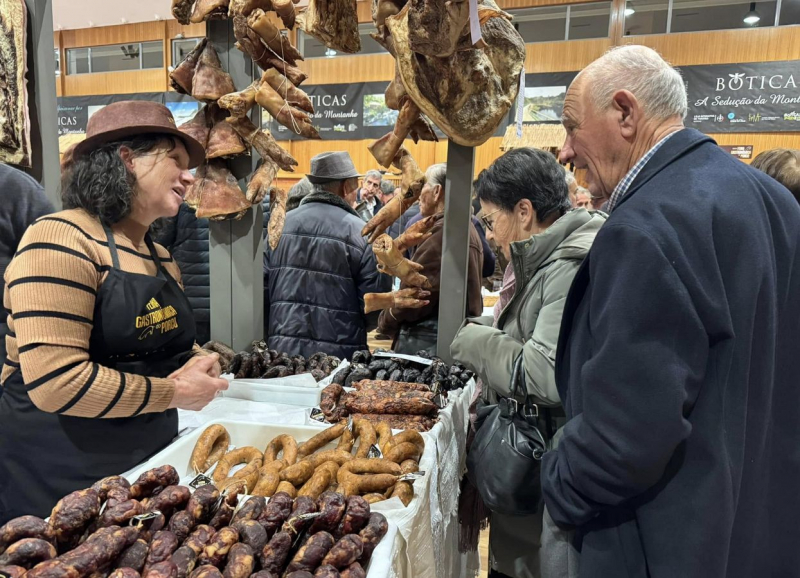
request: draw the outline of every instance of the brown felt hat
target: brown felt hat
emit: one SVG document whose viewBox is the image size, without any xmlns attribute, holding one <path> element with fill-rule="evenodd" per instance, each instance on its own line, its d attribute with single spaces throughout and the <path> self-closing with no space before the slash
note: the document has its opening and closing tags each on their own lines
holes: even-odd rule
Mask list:
<svg viewBox="0 0 800 578">
<path fill-rule="evenodd" d="M 184 143 L 190 158 L 189 168 L 195 168 L 205 160 L 205 148 L 200 142 L 179 130 L 169 109 L 162 104 L 150 101 L 121 101 L 104 107 L 93 115 L 88 121 L 85 140 L 74 146 L 73 157 L 78 158 L 87 154 L 100 145 L 127 138 L 147 134 L 175 136 Z"/>
</svg>

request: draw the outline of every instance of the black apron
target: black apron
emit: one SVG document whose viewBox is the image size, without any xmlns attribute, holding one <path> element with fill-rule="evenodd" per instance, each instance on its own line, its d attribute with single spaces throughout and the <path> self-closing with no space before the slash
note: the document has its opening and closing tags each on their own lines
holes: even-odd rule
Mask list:
<svg viewBox="0 0 800 578">
<path fill-rule="evenodd" d="M 27 514 L 47 516 L 57 501 L 70 492 L 88 487 L 98 479 L 127 471 L 161 450 L 176 437 L 178 429 L 177 410 L 112 419 L 81 418 L 47 413 L 37 409 L 28 396 L 21 370 L 17 370 L 4 383 L 4 394 L 0 400 L 0 525 L 12 518 Z M 195 339 L 195 326 L 192 309 L 180 285 L 164 270 L 149 234 L 145 240 L 158 270 L 156 277 L 119 270 L 118 252 L 111 230 L 105 227 L 113 266 L 97 294 L 89 350 L 91 362 L 127 373 L 155 377 L 166 377 L 186 361 Z M 160 311 L 167 311 L 170 306 L 176 314 L 159 323 Z"/>
</svg>

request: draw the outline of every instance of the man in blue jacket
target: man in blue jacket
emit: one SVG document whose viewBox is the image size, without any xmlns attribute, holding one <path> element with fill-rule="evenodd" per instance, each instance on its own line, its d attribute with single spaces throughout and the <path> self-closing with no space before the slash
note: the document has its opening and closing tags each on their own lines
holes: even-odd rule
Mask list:
<svg viewBox="0 0 800 578">
<path fill-rule="evenodd" d="M 580 552 L 579 577 L 707 578 L 799 575 L 800 567 L 800 490 L 800 215 L 800 207 L 784 187 L 722 151 L 709 137 L 683 126 L 688 100 L 680 75 L 649 48 L 628 45 L 607 53 L 578 76 L 567 93 L 562 119 L 568 135 L 560 159 L 587 170 L 590 194 L 607 198 L 610 216 L 579 271 L 567 299 L 557 354 L 556 379 L 569 419 L 556 449 L 543 456 L 542 483 L 547 512 L 559 526 L 576 529 L 574 544 Z"/>
<path fill-rule="evenodd" d="M 303 199 L 299 208 L 287 213 L 283 232 L 276 250 L 265 250 L 265 316 L 268 329 L 267 341 L 270 348 L 293 355 L 300 354 L 307 357 L 318 352 L 349 359 L 355 351 L 367 349 L 367 329 L 377 325 L 377 315 L 368 319 L 364 312 L 364 294 L 390 291 L 391 278 L 378 272 L 372 248 L 361 235 L 364 222 L 345 199 L 357 189 L 359 176 L 347 152 L 332 152 L 319 155 L 311 159 L 311 171 L 307 176 L 315 190 Z"/>
</svg>

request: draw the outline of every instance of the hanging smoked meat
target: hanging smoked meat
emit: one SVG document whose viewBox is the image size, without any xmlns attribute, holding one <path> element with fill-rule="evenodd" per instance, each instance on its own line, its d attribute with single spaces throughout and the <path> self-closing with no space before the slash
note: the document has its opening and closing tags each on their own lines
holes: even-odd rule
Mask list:
<svg viewBox="0 0 800 578">
<path fill-rule="evenodd" d="M 209 105 L 214 110 L 213 119 L 213 125 L 210 131 L 206 148 L 206 159 L 221 158 L 228 158 L 240 155 L 246 153 L 250 152 L 244 141 L 234 129 L 231 124 L 225 121 L 228 113 L 215 105 Z"/>
<path fill-rule="evenodd" d="M 276 55 L 265 45 L 258 33 L 249 26 L 247 18 L 237 14 L 234 18 L 234 34 L 237 39 L 236 47 L 246 54 L 263 70 L 275 68 L 287 77 L 295 86 L 299 86 L 309 77 L 293 64 L 287 62 Z"/>
<path fill-rule="evenodd" d="M 192 119 L 178 127 L 180 131 L 188 135 L 207 147 L 208 140 L 210 129 L 210 124 L 207 115 L 208 106 L 202 106 Z"/>
<path fill-rule="evenodd" d="M 245 117 L 256 103 L 255 97 L 259 83 L 254 83 L 242 91 L 228 94 L 219 99 L 217 103 L 223 109 L 228 110 L 233 117 Z"/>
<path fill-rule="evenodd" d="M 195 177 L 195 181 L 186 196 L 185 201 L 188 205 L 195 209 L 197 218 L 207 218 L 214 221 L 225 220 L 231 218 L 241 218 L 251 206 L 240 189 L 237 180 L 222 160 L 212 160 L 201 165 L 197 170 Z"/>
<path fill-rule="evenodd" d="M 327 47 L 343 52 L 353 54 L 360 52 L 361 48 L 356 0 L 309 0 L 307 11 L 298 18 L 298 22 L 302 30 L 317 39 Z"/>
<path fill-rule="evenodd" d="M 198 44 L 170 74 L 170 81 L 171 85 L 177 92 L 192 95 L 192 87 L 198 60 L 205 49 L 208 41 L 204 37 Z"/>
<path fill-rule="evenodd" d="M 235 92 L 235 87 L 230 75 L 222 69 L 221 63 L 213 45 L 209 42 L 205 46 L 198 59 L 193 79 L 191 94 L 193 98 L 203 101 L 215 101 L 227 94 Z"/>
<path fill-rule="evenodd" d="M 281 32 L 270 19 L 267 13 L 260 9 L 252 12 L 247 19 L 248 26 L 259 35 L 262 41 L 281 59 L 293 65 L 298 61 L 303 59 L 302 55 Z"/>
<path fill-rule="evenodd" d="M 30 125 L 27 90 L 25 78 L 26 70 L 26 28 L 27 8 L 24 0 L 3 0 L 0 4 L 0 162 L 31 167 Z"/>
<path fill-rule="evenodd" d="M 261 106 L 282 125 L 295 133 L 310 139 L 319 139 L 321 138 L 318 132 L 311 123 L 311 119 L 307 113 L 291 106 L 267 83 L 262 83 L 256 95 L 256 102 Z"/>
<path fill-rule="evenodd" d="M 274 180 L 277 175 L 279 168 L 275 162 L 269 157 L 265 157 L 251 178 L 247 188 L 246 197 L 249 202 L 254 205 L 260 203 L 267 195 Z"/>
<path fill-rule="evenodd" d="M 188 25 L 191 23 L 190 18 L 192 11 L 192 7 L 194 3 L 194 0 L 172 0 L 172 14 L 179 23 L 183 25 Z"/>
<path fill-rule="evenodd" d="M 213 19 L 226 19 L 228 16 L 229 0 L 198 0 L 194 8 L 194 10 L 190 19 L 192 23 L 199 23 Z"/>
<path fill-rule="evenodd" d="M 311 114 L 315 112 L 312 102 L 306 93 L 301 89 L 297 87 L 285 76 L 278 70 L 273 68 L 268 70 L 263 73 L 261 81 L 266 83 L 270 86 L 289 104 Z"/>
<path fill-rule="evenodd" d="M 469 33 L 469 0 L 450 0 L 446 2 L 439 0 L 413 0 L 409 2 L 408 21 L 408 39 L 411 51 L 424 56 L 446 58 L 452 56 L 462 36 Z"/>
<path fill-rule="evenodd" d="M 448 58 L 419 55 L 411 48 L 413 35 L 420 42 L 439 51 L 449 51 L 451 35 L 444 39 L 424 38 L 420 30 L 413 30 L 409 15 L 411 10 L 421 6 L 430 10 L 446 10 L 445 3 L 431 2 L 431 6 L 424 6 L 427 0 L 411 0 L 398 14 L 384 19 L 391 38 L 403 86 L 416 105 L 445 133 L 456 143 L 466 146 L 478 146 L 490 138 L 507 115 L 517 96 L 525 55 L 525 46 L 521 37 L 510 22 L 510 16 L 499 9 L 493 0 L 480 0 L 479 15 L 484 48 L 471 47 L 469 34 L 459 40 L 457 48 Z M 417 13 L 419 17 L 436 18 L 423 10 Z"/>
<path fill-rule="evenodd" d="M 255 126 L 249 118 L 245 117 L 235 117 L 231 116 L 226 122 L 230 123 L 245 142 L 254 147 L 258 153 L 263 158 L 272 158 L 278 165 L 282 169 L 289 172 L 293 172 L 294 168 L 298 163 L 290 154 L 280 147 L 270 133 Z"/>
</svg>

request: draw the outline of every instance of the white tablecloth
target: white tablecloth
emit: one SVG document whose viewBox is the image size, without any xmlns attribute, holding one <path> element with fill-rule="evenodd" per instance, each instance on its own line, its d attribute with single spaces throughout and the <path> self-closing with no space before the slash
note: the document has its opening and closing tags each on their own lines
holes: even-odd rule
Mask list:
<svg viewBox="0 0 800 578">
<path fill-rule="evenodd" d="M 462 556 L 458 550 L 459 529 L 457 515 L 460 480 L 466 468 L 466 455 L 465 451 L 469 404 L 476 384 L 472 380 L 465 389 L 450 393 L 448 404 L 439 414 L 439 423 L 426 435 L 426 447 L 419 466 L 428 475 L 414 482 L 415 498 L 407 508 L 397 498 L 372 505 L 372 509 L 383 513 L 398 526 L 399 532 L 395 537 L 390 560 L 373 560 L 372 565 L 386 566 L 377 575 L 395 578 L 469 578 L 479 575 L 480 561 L 477 552 Z M 182 434 L 215 420 L 223 419 L 303 425 L 307 423 L 307 408 L 218 397 L 201 412 L 179 411 L 179 421 Z"/>
</svg>

